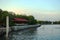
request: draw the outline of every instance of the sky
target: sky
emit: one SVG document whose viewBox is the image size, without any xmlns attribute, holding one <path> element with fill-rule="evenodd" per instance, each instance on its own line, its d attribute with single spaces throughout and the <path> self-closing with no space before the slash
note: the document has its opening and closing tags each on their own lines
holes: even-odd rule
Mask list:
<svg viewBox="0 0 60 40">
<path fill-rule="evenodd" d="M 52 21 L 59 21 L 60 19 L 60 0 L 0 0 L 0 9 L 9 11 L 14 12 L 17 14 L 31 15 L 32 15 L 36 18 L 35 19 L 39 20 Z"/>
</svg>

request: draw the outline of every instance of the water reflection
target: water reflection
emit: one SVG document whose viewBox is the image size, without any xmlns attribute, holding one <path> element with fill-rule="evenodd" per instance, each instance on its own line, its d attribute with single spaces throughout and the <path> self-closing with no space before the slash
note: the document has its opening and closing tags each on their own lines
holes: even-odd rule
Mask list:
<svg viewBox="0 0 60 40">
<path fill-rule="evenodd" d="M 38 39 L 43 40 L 60 40 L 60 29 L 56 29 L 56 27 L 59 28 L 60 26 L 60 25 L 43 25 L 43 26 L 37 29 L 37 31 Z"/>
<path fill-rule="evenodd" d="M 29 29 L 23 30 L 19 32 L 12 32 L 9 37 L 10 39 L 11 40 L 37 40 L 36 35 L 36 29 L 32 28 L 34 29 Z"/>
<path fill-rule="evenodd" d="M 60 25 L 41 25 L 43 26 L 36 28 L 38 29 L 32 28 L 23 30 L 16 32 L 12 32 L 9 36 L 9 40 L 60 40 Z"/>
</svg>

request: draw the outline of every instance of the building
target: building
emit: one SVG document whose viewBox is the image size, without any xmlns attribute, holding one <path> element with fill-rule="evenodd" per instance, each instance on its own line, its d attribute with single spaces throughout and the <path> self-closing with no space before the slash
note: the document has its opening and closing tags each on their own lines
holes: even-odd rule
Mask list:
<svg viewBox="0 0 60 40">
<path fill-rule="evenodd" d="M 28 20 L 27 20 L 23 18 L 14 18 L 13 21 L 16 25 L 24 25 L 28 23 Z"/>
</svg>

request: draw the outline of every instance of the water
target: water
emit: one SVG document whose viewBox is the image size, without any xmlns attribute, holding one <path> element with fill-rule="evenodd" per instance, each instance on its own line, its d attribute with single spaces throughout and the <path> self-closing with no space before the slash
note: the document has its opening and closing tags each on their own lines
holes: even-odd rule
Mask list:
<svg viewBox="0 0 60 40">
<path fill-rule="evenodd" d="M 16 32 L 12 32 L 9 36 L 9 40 L 60 40 L 60 25 L 42 25 L 42 26 L 37 28 L 37 29 L 32 28 L 23 30 L 21 31 Z"/>
</svg>

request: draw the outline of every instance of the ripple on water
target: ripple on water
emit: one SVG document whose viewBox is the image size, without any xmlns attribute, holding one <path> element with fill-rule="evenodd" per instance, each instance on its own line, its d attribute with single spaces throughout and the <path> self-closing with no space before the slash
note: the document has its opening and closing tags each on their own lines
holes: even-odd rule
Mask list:
<svg viewBox="0 0 60 40">
<path fill-rule="evenodd" d="M 38 30 L 34 29 L 36 30 L 28 30 L 30 29 L 26 30 L 28 29 L 22 31 L 16 32 L 12 32 L 10 35 L 10 40 L 60 40 L 60 28 L 59 30 L 60 26 L 60 25 L 43 25 L 40 27 L 36 29 Z M 56 28 L 57 28 L 57 29 L 56 30 Z"/>
</svg>

